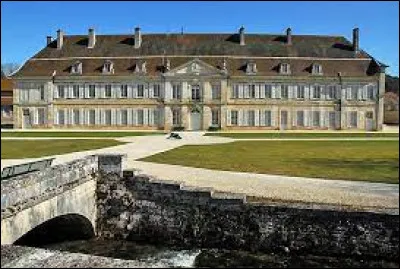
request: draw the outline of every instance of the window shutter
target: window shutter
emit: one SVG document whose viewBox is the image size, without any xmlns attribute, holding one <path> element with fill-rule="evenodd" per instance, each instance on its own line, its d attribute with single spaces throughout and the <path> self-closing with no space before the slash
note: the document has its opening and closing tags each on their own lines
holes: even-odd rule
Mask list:
<svg viewBox="0 0 400 269">
<path fill-rule="evenodd" d="M 325 111 L 324 115 L 325 119 L 323 124 L 326 125 L 324 126 L 330 128 L 329 117 L 329 111 Z"/>
<path fill-rule="evenodd" d="M 132 120 L 133 113 L 131 108 L 128 108 L 127 111 L 127 125 L 133 125 L 133 118 Z"/>
<path fill-rule="evenodd" d="M 261 85 L 257 84 L 255 84 L 255 98 L 258 99 L 260 98 L 260 93 Z"/>
<path fill-rule="evenodd" d="M 281 85 L 274 85 L 273 88 L 273 92 L 275 92 L 275 98 L 280 99 L 281 97 Z"/>
<path fill-rule="evenodd" d="M 346 99 L 349 100 L 351 99 L 351 89 L 352 88 L 348 87 L 346 89 Z"/>
<path fill-rule="evenodd" d="M 85 124 L 85 120 L 84 116 L 85 117 L 84 113 L 84 109 L 82 108 L 80 108 L 79 111 L 79 120 L 78 124 L 82 125 Z"/>
<path fill-rule="evenodd" d="M 255 126 L 260 126 L 260 110 L 254 110 L 254 122 Z"/>
<path fill-rule="evenodd" d="M 89 85 L 87 84 L 86 86 L 86 84 L 82 87 L 84 87 L 83 90 L 84 94 L 84 98 L 89 98 Z"/>
<path fill-rule="evenodd" d="M 297 110 L 294 110 L 290 113 L 292 113 L 292 126 L 297 126 Z"/>
<path fill-rule="evenodd" d="M 149 94 L 148 98 L 154 98 L 154 84 L 149 84 L 149 89 L 148 90 Z"/>
<path fill-rule="evenodd" d="M 260 99 L 264 99 L 266 98 L 265 91 L 265 86 L 264 84 L 260 84 L 259 87 L 259 97 Z"/>
<path fill-rule="evenodd" d="M 357 99 L 359 100 L 363 100 L 363 88 L 365 88 L 361 85 L 359 85 L 357 93 Z"/>
<path fill-rule="evenodd" d="M 239 91 L 238 98 L 243 98 L 244 96 L 244 86 L 243 88 L 244 85 L 243 84 L 239 84 L 238 87 L 239 87 Z"/>
<path fill-rule="evenodd" d="M 54 92 L 54 99 L 55 99 L 59 98 L 58 87 L 59 86 L 55 86 L 54 89 L 53 94 Z"/>
<path fill-rule="evenodd" d="M 265 110 L 259 110 L 259 126 L 265 126 L 265 112 L 266 114 Z"/>
<path fill-rule="evenodd" d="M 320 109 L 319 117 L 320 117 L 319 121 L 320 123 L 320 127 L 324 127 L 326 126 L 324 121 L 325 111 L 323 108 L 321 111 Z"/>
<path fill-rule="evenodd" d="M 304 119 L 305 117 L 304 124 L 306 126 L 312 126 L 312 111 L 309 110 L 305 110 L 304 113 Z"/>
<path fill-rule="evenodd" d="M 137 119 L 137 111 L 136 109 L 132 109 L 132 125 L 135 125 L 136 126 L 138 122 Z"/>
<path fill-rule="evenodd" d="M 249 110 L 244 110 L 244 124 L 245 126 L 249 126 Z"/>
<path fill-rule="evenodd" d="M 149 109 L 145 108 L 143 110 L 143 125 L 149 125 L 149 119 L 148 115 Z"/>
<path fill-rule="evenodd" d="M 133 84 L 132 87 L 132 98 L 137 98 L 137 84 Z"/>
<path fill-rule="evenodd" d="M 101 111 L 100 115 L 101 113 L 101 125 L 106 125 L 106 110 L 104 109 L 99 110 Z"/>
<path fill-rule="evenodd" d="M 59 113 L 57 109 L 54 109 L 53 120 L 53 121 L 56 126 L 59 122 L 58 120 L 59 118 L 59 114 L 58 116 Z"/>
<path fill-rule="evenodd" d="M 335 114 L 335 126 L 336 128 L 340 128 L 340 111 L 336 111 Z"/>
<path fill-rule="evenodd" d="M 271 111 L 271 126 L 275 126 L 274 127 L 277 125 L 278 109 L 277 107 L 273 107 L 273 109 Z"/>
<path fill-rule="evenodd" d="M 309 85 L 305 85 L 304 88 L 304 99 L 310 99 L 310 89 Z"/>
<path fill-rule="evenodd" d="M 227 122 L 227 126 L 231 126 L 231 110 L 227 109 L 227 115 L 226 113 L 227 117 L 227 121 L 225 122 Z"/>
<path fill-rule="evenodd" d="M 100 110 L 99 108 L 95 108 L 95 125 L 100 125 L 101 121 L 100 120 Z"/>
<path fill-rule="evenodd" d="M 368 98 L 367 99 L 368 95 L 367 93 L 368 85 L 363 85 L 362 90 L 362 100 L 367 100 Z"/>
<path fill-rule="evenodd" d="M 116 109 L 111 109 L 111 125 L 117 125 L 117 114 Z"/>
</svg>

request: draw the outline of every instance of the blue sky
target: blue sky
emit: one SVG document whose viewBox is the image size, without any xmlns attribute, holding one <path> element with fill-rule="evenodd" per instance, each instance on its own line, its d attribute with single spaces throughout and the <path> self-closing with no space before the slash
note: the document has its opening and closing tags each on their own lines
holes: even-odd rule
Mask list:
<svg viewBox="0 0 400 269">
<path fill-rule="evenodd" d="M 42 2 L 38 1 L 20 2 L 1 2 L 1 63 L 14 62 L 21 64 L 39 50 L 45 46 L 47 34 L 55 37 L 57 29 L 61 28 L 68 34 L 87 34 L 88 27 L 94 27 L 97 34 L 124 34 L 133 32 L 134 27 L 139 25 L 144 33 L 171 32 L 180 32 L 183 26 L 184 32 L 235 32 L 242 24 L 248 33 L 283 33 L 286 28 L 291 26 L 293 34 L 343 35 L 351 40 L 353 27 L 360 27 L 360 47 L 381 61 L 389 65 L 388 74 L 399 75 L 399 5 L 397 1 L 389 2 L 313 2 L 309 1 L 301 2 L 196 2 L 122 2 L 115 1 L 105 2 Z"/>
</svg>

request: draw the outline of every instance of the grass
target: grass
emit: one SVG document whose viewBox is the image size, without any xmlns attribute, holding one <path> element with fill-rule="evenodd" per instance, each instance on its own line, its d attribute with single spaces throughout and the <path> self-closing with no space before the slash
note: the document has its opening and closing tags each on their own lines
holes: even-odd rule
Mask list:
<svg viewBox="0 0 400 269">
<path fill-rule="evenodd" d="M 206 136 L 218 136 L 234 138 L 238 139 L 259 138 L 319 138 L 354 138 L 385 137 L 399 137 L 399 133 L 379 133 L 381 132 L 373 133 L 339 133 L 341 132 L 335 133 L 304 133 L 290 133 L 270 132 L 268 133 L 264 132 L 242 133 L 237 133 L 231 132 L 233 133 L 206 133 Z"/>
<path fill-rule="evenodd" d="M 399 154 L 399 141 L 237 141 L 232 143 L 209 145 L 188 145 L 141 159 L 144 161 L 220 170 L 235 171 L 318 178 L 364 181 L 391 183 L 399 183 Z"/>
<path fill-rule="evenodd" d="M 68 132 L 56 131 L 54 132 L 51 131 L 47 132 L 2 132 L 1 135 L 3 137 L 92 137 L 113 138 L 118 137 L 135 136 L 158 135 L 164 135 L 164 132 L 107 132 L 103 131 L 99 132 L 84 132 L 86 131 L 78 132 Z"/>
<path fill-rule="evenodd" d="M 33 158 L 46 156 L 60 154 L 96 149 L 120 145 L 125 143 L 113 140 L 106 139 L 90 140 L 81 139 L 75 140 L 67 140 L 60 139 L 62 140 L 1 140 L 1 159 L 12 159 Z"/>
</svg>

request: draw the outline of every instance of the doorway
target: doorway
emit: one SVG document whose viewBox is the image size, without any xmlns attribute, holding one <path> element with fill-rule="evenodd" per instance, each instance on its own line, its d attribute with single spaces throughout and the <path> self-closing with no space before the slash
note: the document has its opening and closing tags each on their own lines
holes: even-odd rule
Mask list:
<svg viewBox="0 0 400 269">
<path fill-rule="evenodd" d="M 374 127 L 373 112 L 369 111 L 367 113 L 366 111 L 365 118 L 365 127 L 366 131 L 371 131 L 375 128 Z"/>
<path fill-rule="evenodd" d="M 201 113 L 199 112 L 191 112 L 190 119 L 190 130 L 194 131 L 201 130 Z"/>
</svg>

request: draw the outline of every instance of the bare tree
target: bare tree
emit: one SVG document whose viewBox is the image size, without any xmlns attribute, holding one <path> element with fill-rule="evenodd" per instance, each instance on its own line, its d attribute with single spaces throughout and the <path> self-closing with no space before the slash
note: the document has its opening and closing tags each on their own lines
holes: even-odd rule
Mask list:
<svg viewBox="0 0 400 269">
<path fill-rule="evenodd" d="M 1 70 L 3 76 L 3 73 L 6 77 L 7 76 L 11 74 L 15 71 L 20 67 L 20 65 L 16 63 L 3 63 L 5 64 L 1 64 Z"/>
</svg>

